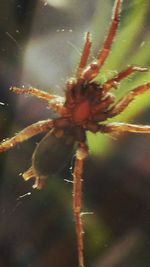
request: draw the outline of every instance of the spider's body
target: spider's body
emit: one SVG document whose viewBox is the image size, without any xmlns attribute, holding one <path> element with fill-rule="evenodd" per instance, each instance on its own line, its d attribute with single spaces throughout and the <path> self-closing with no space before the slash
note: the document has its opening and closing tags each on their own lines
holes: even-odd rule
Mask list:
<svg viewBox="0 0 150 267">
<path fill-rule="evenodd" d="M 38 188 L 44 187 L 43 186 L 44 179 L 51 175 L 56 173 L 61 170 L 71 157 L 73 154 L 74 142 L 74 138 L 72 133 L 72 129 L 71 132 L 69 128 L 64 130 L 53 130 L 49 131 L 36 147 L 32 157 L 32 167 L 37 178 L 38 177 L 39 177 L 38 182 Z"/>
<path fill-rule="evenodd" d="M 76 156 L 73 174 L 73 210 L 75 219 L 77 239 L 79 266 L 84 267 L 82 227 L 81 214 L 81 187 L 82 181 L 83 163 L 88 154 L 88 148 L 86 140 L 86 131 L 91 131 L 94 133 L 112 133 L 131 132 L 150 133 L 150 126 L 137 125 L 124 123 L 107 123 L 107 119 L 116 116 L 126 109 L 135 96 L 139 95 L 150 89 L 150 83 L 146 83 L 135 88 L 116 103 L 115 97 L 109 92 L 113 88 L 117 88 L 117 84 L 126 77 L 135 72 L 140 72 L 149 71 L 149 69 L 135 66 L 130 66 L 123 70 L 113 77 L 102 84 L 98 84 L 93 80 L 99 73 L 108 55 L 119 24 L 119 17 L 122 0 L 116 0 L 115 2 L 112 20 L 108 33 L 102 47 L 93 63 L 87 64 L 91 46 L 91 40 L 89 32 L 86 34 L 86 38 L 80 61 L 74 77 L 69 79 L 66 83 L 65 88 L 65 97 L 50 94 L 35 88 L 19 88 L 13 87 L 12 90 L 18 94 L 30 94 L 46 101 L 49 107 L 59 115 L 57 119 L 40 121 L 29 126 L 10 139 L 4 140 L 0 145 L 0 152 L 3 152 L 11 148 L 18 143 L 22 142 L 37 134 L 45 131 L 49 131 L 37 146 L 33 154 L 31 167 L 22 175 L 25 180 L 35 177 L 35 188 L 42 188 L 46 177 L 62 168 L 67 161 L 71 156 L 76 144 Z"/>
<path fill-rule="evenodd" d="M 43 185 L 41 180 L 45 180 L 46 177 L 59 171 L 68 161 L 71 157 L 73 153 L 74 146 L 77 141 L 81 143 L 86 142 L 86 130 L 90 130 L 94 131 L 98 126 L 96 122 L 100 120 L 100 116 L 103 121 L 108 111 L 109 104 L 113 103 L 114 97 L 108 93 L 103 95 L 102 89 L 100 91 L 100 86 L 93 82 L 94 83 L 81 84 L 74 84 L 66 94 L 66 100 L 63 106 L 63 116 L 54 121 L 55 130 L 50 130 L 37 146 L 33 154 L 32 161 L 32 167 L 36 176 L 40 178 L 39 179 L 37 187 L 39 188 Z"/>
<path fill-rule="evenodd" d="M 99 122 L 102 120 L 97 118 L 97 116 L 101 116 L 103 121 L 106 117 L 104 112 L 108 110 L 109 105 L 113 103 L 115 98 L 108 93 L 104 92 L 102 87 L 98 84 L 94 82 L 86 82 L 82 79 L 77 83 L 72 84 L 72 80 L 68 81 L 67 85 L 69 88 L 66 93 L 66 99 L 65 106 L 67 110 L 67 114 L 70 114 L 70 122 L 77 126 L 77 125 L 81 125 L 83 129 L 87 128 L 89 123 L 95 122 Z"/>
</svg>

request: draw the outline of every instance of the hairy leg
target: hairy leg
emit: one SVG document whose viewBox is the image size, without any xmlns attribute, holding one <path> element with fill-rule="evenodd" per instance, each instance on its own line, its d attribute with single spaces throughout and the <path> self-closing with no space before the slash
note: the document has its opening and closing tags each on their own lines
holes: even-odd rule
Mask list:
<svg viewBox="0 0 150 267">
<path fill-rule="evenodd" d="M 100 132 L 105 133 L 115 133 L 119 134 L 125 132 L 143 133 L 150 133 L 150 126 L 146 125 L 140 125 L 124 123 L 119 123 L 120 122 L 116 123 L 110 123 L 106 125 L 99 125 L 99 127 L 98 127 Z"/>
<path fill-rule="evenodd" d="M 119 82 L 131 74 L 137 71 L 141 72 L 145 72 L 150 70 L 148 68 L 144 68 L 135 66 L 129 66 L 129 67 L 119 73 L 112 78 L 107 81 L 102 85 L 105 92 L 112 88 L 112 87 L 116 88 L 117 87 L 117 83 Z"/>
<path fill-rule="evenodd" d="M 89 55 L 92 42 L 91 43 L 90 33 L 88 32 L 87 31 L 86 36 L 85 42 L 84 46 L 81 56 L 80 60 L 79 65 L 76 71 L 76 76 L 77 78 L 81 78 L 82 76 L 83 69 L 84 69 L 87 63 L 87 62 Z"/>
<path fill-rule="evenodd" d="M 64 97 L 59 96 L 55 95 L 52 95 L 48 93 L 38 89 L 30 87 L 28 88 L 23 88 L 11 87 L 10 90 L 18 94 L 28 94 L 36 97 L 46 101 L 48 102 L 48 107 L 50 108 L 54 111 L 61 115 L 64 115 L 66 112 L 65 108 L 63 108 L 64 100 L 65 102 Z"/>
<path fill-rule="evenodd" d="M 150 89 L 150 83 L 145 83 L 147 84 L 141 85 L 137 87 L 131 91 L 125 96 L 109 110 L 108 111 L 107 113 L 108 117 L 113 117 L 119 114 L 126 109 L 126 108 L 129 104 L 129 103 L 133 101 L 135 97 L 145 92 Z"/>
<path fill-rule="evenodd" d="M 90 64 L 85 70 L 83 75 L 84 79 L 91 80 L 98 75 L 98 74 L 106 59 L 110 51 L 110 49 L 112 45 L 113 40 L 116 34 L 117 28 L 118 30 L 119 20 L 119 15 L 120 13 L 122 0 L 116 0 L 114 7 L 114 12 L 113 12 L 111 24 L 109 28 L 107 36 L 103 44 L 102 48 L 98 53 L 97 58 L 96 56 L 96 61 Z"/>
<path fill-rule="evenodd" d="M 76 228 L 77 242 L 78 251 L 79 267 L 84 267 L 83 245 L 83 229 L 81 217 L 81 203 L 82 185 L 82 181 L 83 165 L 84 159 L 87 157 L 88 151 L 86 144 L 83 143 L 82 145 L 81 143 L 77 151 L 76 156 L 75 165 L 73 173 L 73 209 L 75 221 Z"/>
<path fill-rule="evenodd" d="M 56 98 L 60 98 L 60 96 L 54 95 L 52 95 L 44 91 L 40 90 L 36 88 L 31 87 L 27 88 L 10 87 L 12 88 L 10 88 L 11 91 L 16 93 L 17 94 L 29 94 L 38 98 L 40 98 L 49 102 L 51 100 Z"/>
<path fill-rule="evenodd" d="M 121 4 L 122 0 L 116 0 L 114 8 L 114 11 L 112 17 L 112 21 L 109 29 L 108 34 L 105 40 L 102 48 L 99 52 L 97 58 L 99 69 L 100 71 L 100 69 L 104 63 L 110 51 L 111 46 L 114 38 L 115 37 L 119 22 L 119 13 L 120 15 Z"/>
<path fill-rule="evenodd" d="M 8 150 L 12 148 L 19 143 L 23 142 L 23 141 L 27 140 L 32 137 L 45 131 L 46 131 L 50 130 L 53 126 L 53 120 L 47 119 L 49 120 L 46 120 L 40 121 L 29 126 L 24 129 L 18 133 L 14 136 L 8 139 L 4 139 L 0 144 L 0 153 L 1 153 Z"/>
</svg>

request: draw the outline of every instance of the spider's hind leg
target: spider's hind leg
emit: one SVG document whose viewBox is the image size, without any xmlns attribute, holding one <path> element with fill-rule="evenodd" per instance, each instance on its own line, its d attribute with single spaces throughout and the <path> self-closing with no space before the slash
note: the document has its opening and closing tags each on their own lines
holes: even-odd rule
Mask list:
<svg viewBox="0 0 150 267">
<path fill-rule="evenodd" d="M 73 173 L 73 209 L 75 221 L 76 229 L 77 243 L 78 251 L 79 267 L 84 267 L 83 244 L 83 229 L 81 217 L 81 204 L 82 184 L 82 179 L 83 167 L 84 159 L 87 157 L 88 153 L 88 149 L 85 143 L 81 143 L 77 151 L 76 156 L 75 165 Z"/>
<path fill-rule="evenodd" d="M 33 124 L 27 127 L 21 131 L 19 132 L 14 136 L 5 140 L 5 138 L 0 144 L 0 153 L 4 152 L 12 148 L 19 143 L 23 142 L 23 141 L 27 140 L 32 137 L 45 131 L 46 131 L 50 130 L 53 126 L 53 120 L 49 119 L 41 121 L 40 121 Z"/>
<path fill-rule="evenodd" d="M 19 143 L 21 143 L 26 140 L 36 135 L 49 130 L 53 128 L 53 120 L 48 119 L 46 120 L 40 121 L 29 126 L 24 129 L 18 133 L 14 136 L 8 139 L 4 140 L 0 143 L 0 153 L 4 152 L 12 148 Z M 23 177 L 26 181 L 33 177 L 35 177 L 35 183 L 33 187 L 36 188 L 41 189 L 43 186 L 44 182 L 44 178 L 40 178 L 36 177 L 36 175 L 32 167 L 31 168 L 26 171 L 26 172 L 22 174 Z"/>
<path fill-rule="evenodd" d="M 105 133 L 114 133 L 118 134 L 126 132 L 138 133 L 149 134 L 150 132 L 150 126 L 148 125 L 140 125 L 125 123 L 121 123 L 117 122 L 119 123 L 110 123 L 106 125 L 99 125 L 99 130 L 96 132 L 100 131 L 98 132 Z"/>
</svg>

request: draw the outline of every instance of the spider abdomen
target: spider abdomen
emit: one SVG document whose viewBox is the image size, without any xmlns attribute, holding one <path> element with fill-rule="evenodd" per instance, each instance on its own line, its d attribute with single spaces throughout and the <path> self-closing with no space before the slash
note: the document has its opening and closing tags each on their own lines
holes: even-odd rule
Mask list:
<svg viewBox="0 0 150 267">
<path fill-rule="evenodd" d="M 64 167 L 71 157 L 73 153 L 74 142 L 74 138 L 70 132 L 66 130 L 53 130 L 49 132 L 48 132 L 44 138 L 40 141 L 35 150 L 32 157 L 32 166 L 34 170 L 36 177 L 46 177 L 53 174 L 58 172 L 59 171 Z"/>
</svg>

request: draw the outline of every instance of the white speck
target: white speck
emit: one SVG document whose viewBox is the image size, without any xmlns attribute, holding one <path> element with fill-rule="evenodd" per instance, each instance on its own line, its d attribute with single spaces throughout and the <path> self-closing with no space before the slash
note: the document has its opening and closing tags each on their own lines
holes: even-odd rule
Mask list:
<svg viewBox="0 0 150 267">
<path fill-rule="evenodd" d="M 73 183 L 73 181 L 72 180 L 64 179 L 65 182 L 69 183 Z"/>
<path fill-rule="evenodd" d="M 0 105 L 5 105 L 5 103 L 1 102 L 0 101 Z"/>
<path fill-rule="evenodd" d="M 27 196 L 31 195 L 31 192 L 29 192 L 25 194 L 18 197 L 17 200 L 18 200 Z"/>
</svg>

